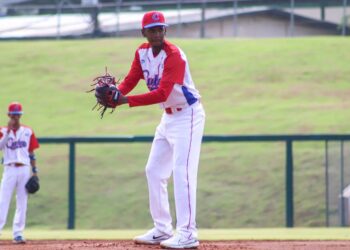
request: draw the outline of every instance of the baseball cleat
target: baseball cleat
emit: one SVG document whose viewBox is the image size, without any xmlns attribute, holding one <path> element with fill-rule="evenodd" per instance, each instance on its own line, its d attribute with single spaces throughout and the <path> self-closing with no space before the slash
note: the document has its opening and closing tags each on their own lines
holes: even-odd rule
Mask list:
<svg viewBox="0 0 350 250">
<path fill-rule="evenodd" d="M 161 242 L 160 245 L 162 248 L 171 249 L 194 249 L 198 247 L 199 246 L 199 242 L 196 238 L 192 237 L 186 237 L 178 233 L 179 234 L 177 234 L 169 239 Z"/>
<path fill-rule="evenodd" d="M 168 239 L 172 237 L 172 235 L 164 234 L 166 233 L 161 232 L 155 228 L 153 228 L 143 235 L 137 236 L 134 238 L 134 242 L 137 244 L 156 245 L 163 241 Z"/>
<path fill-rule="evenodd" d="M 25 244 L 26 242 L 26 241 L 23 236 L 17 236 L 13 239 L 13 243 L 16 244 Z"/>
</svg>

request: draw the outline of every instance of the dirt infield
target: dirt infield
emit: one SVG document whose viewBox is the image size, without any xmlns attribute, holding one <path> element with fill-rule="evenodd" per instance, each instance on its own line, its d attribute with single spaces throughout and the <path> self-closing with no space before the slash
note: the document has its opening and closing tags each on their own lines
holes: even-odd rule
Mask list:
<svg viewBox="0 0 350 250">
<path fill-rule="evenodd" d="M 350 241 L 258 241 L 239 240 L 235 241 L 202 241 L 200 247 L 197 249 L 208 250 L 276 250 L 341 250 L 350 249 Z M 130 250 L 153 249 L 160 249 L 160 246 L 154 246 L 136 245 L 131 241 L 113 240 L 93 240 L 89 241 L 87 240 L 77 241 L 69 240 L 65 241 L 57 240 L 52 240 L 48 241 L 29 241 L 24 245 L 15 245 L 10 241 L 0 241 L 0 250 L 71 250 L 75 249 L 90 250 L 97 249 Z"/>
</svg>

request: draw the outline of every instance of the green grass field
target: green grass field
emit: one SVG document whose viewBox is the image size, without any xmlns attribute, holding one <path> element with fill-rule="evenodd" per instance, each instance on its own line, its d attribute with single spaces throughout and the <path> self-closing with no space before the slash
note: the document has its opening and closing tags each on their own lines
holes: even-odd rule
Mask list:
<svg viewBox="0 0 350 250">
<path fill-rule="evenodd" d="M 202 95 L 208 117 L 206 129 L 206 134 L 303 133 L 321 133 L 334 132 L 343 133 L 348 131 L 347 116 L 349 109 L 349 52 L 349 43 L 347 39 L 337 38 L 314 38 L 310 39 L 238 40 L 174 40 L 187 53 L 195 82 Z M 1 104 L 5 113 L 6 104 L 15 99 L 24 103 L 28 116 L 23 120 L 35 128 L 41 136 L 64 135 L 152 134 L 160 113 L 156 107 L 137 108 L 130 110 L 126 107 L 121 107 L 118 114 L 118 119 L 109 117 L 102 122 L 98 118 L 97 114 L 89 111 L 94 103 L 93 98 L 84 92 L 93 77 L 104 72 L 104 67 L 108 66 L 111 73 L 117 76 L 125 76 L 129 68 L 136 48 L 144 40 L 110 40 L 69 41 L 1 42 L 0 47 L 2 52 L 0 73 L 3 86 L 1 90 Z M 145 91 L 145 83 L 140 83 L 138 91 Z"/>
<path fill-rule="evenodd" d="M 263 229 L 202 229 L 198 231 L 200 240 L 350 240 L 350 233 L 348 229 L 344 228 L 295 228 L 291 229 L 281 228 L 267 228 Z M 27 230 L 26 237 L 31 240 L 113 240 L 131 239 L 137 235 L 144 233 L 144 230 L 72 230 L 74 231 L 66 230 Z M 12 233 L 9 231 L 5 231 L 1 237 L 1 239 L 12 239 Z"/>
<path fill-rule="evenodd" d="M 350 56 L 348 39 L 338 38 L 300 38 L 294 39 L 235 40 L 228 39 L 189 40 L 174 40 L 187 54 L 194 80 L 203 97 L 203 101 L 207 116 L 205 134 L 269 134 L 348 133 L 350 112 Z M 91 109 L 95 102 L 93 96 L 85 93 L 94 77 L 103 73 L 106 65 L 115 76 L 126 76 L 136 48 L 144 40 L 130 39 L 102 39 L 100 40 L 1 42 L 0 73 L 1 79 L 0 124 L 6 125 L 6 107 L 9 102 L 17 100 L 23 103 L 25 111 L 23 123 L 32 126 L 38 136 L 152 135 L 161 115 L 160 109 L 155 106 L 135 108 L 121 107 L 112 115 L 107 114 L 103 120 Z M 284 226 L 284 145 L 280 143 L 247 144 L 243 143 L 225 144 L 212 143 L 203 145 L 198 184 L 198 227 L 203 228 L 276 227 Z M 148 211 L 148 198 L 146 181 L 143 172 L 150 146 L 149 144 L 112 144 L 108 145 L 77 145 L 77 218 L 76 225 L 78 229 L 133 229 L 150 227 L 152 223 Z M 67 220 L 67 145 L 43 145 L 38 153 L 42 190 L 29 200 L 28 227 L 38 229 L 65 229 Z M 295 209 L 296 227 L 325 226 L 324 210 L 323 143 L 295 143 Z M 146 92 L 145 83 L 140 82 L 134 93 Z M 331 154 L 338 154 L 337 145 L 331 148 Z M 336 168 L 337 160 L 335 156 L 332 163 Z M 12 220 L 13 208 L 9 216 Z"/>
</svg>

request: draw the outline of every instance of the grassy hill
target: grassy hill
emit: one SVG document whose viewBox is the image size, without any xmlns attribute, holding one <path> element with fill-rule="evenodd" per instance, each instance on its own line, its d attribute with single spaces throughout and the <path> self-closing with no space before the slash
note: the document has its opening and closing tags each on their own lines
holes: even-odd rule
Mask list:
<svg viewBox="0 0 350 250">
<path fill-rule="evenodd" d="M 348 133 L 350 112 L 350 67 L 349 40 L 341 38 L 303 38 L 297 39 L 237 40 L 225 39 L 195 40 L 172 40 L 187 53 L 194 81 L 202 96 L 207 115 L 205 134 Z M 98 40 L 11 42 L 0 42 L 1 111 L 0 123 L 6 125 L 6 105 L 13 100 L 22 101 L 25 111 L 23 123 L 32 126 L 38 136 L 152 135 L 162 113 L 157 106 L 133 108 L 121 107 L 112 115 L 106 114 L 103 120 L 91 108 L 95 102 L 93 96 L 85 93 L 94 77 L 104 72 L 105 65 L 116 76 L 125 76 L 130 66 L 135 49 L 143 40 L 129 39 L 106 39 Z M 284 226 L 284 145 L 279 143 L 267 143 L 251 144 L 246 143 L 224 144 L 211 143 L 203 145 L 198 184 L 198 226 L 207 228 L 218 227 L 222 228 L 267 226 L 271 227 Z M 77 228 L 144 228 L 152 225 L 148 212 L 148 196 L 144 168 L 150 148 L 150 144 L 119 144 L 99 145 L 77 145 Z M 28 225 L 32 227 L 64 228 L 67 220 L 67 149 L 66 145 L 43 145 L 38 153 L 42 190 L 29 201 Z M 324 196 L 323 143 L 295 143 L 295 205 L 297 226 L 318 226 L 324 224 Z M 140 82 L 134 93 L 146 92 L 145 82 Z M 331 153 L 337 154 L 337 145 L 333 144 Z M 332 162 L 335 170 L 338 159 L 334 158 Z"/>
</svg>

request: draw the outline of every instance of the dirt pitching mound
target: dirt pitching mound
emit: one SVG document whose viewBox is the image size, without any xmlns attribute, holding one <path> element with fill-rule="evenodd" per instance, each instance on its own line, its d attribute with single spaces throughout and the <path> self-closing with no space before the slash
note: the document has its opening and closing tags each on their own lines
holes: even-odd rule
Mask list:
<svg viewBox="0 0 350 250">
<path fill-rule="evenodd" d="M 238 240 L 236 241 L 201 241 L 201 246 L 197 249 L 208 250 L 284 250 L 350 250 L 350 241 L 258 241 Z M 29 240 L 25 245 L 19 245 L 13 244 L 12 241 L 0 241 L 0 249 L 7 250 L 76 250 L 93 250 L 97 249 L 130 250 L 153 249 L 160 249 L 160 246 L 135 245 L 132 241 L 128 240 L 63 240 Z"/>
</svg>

